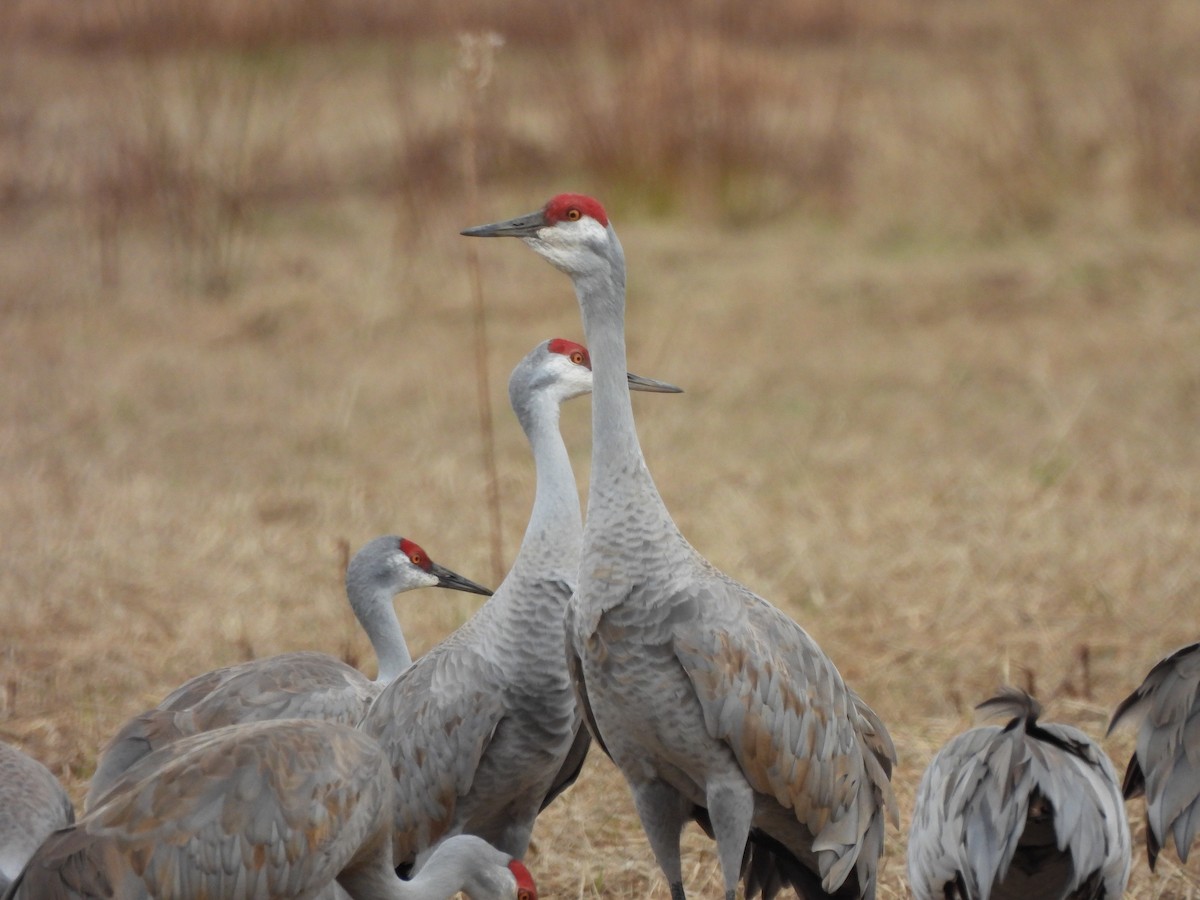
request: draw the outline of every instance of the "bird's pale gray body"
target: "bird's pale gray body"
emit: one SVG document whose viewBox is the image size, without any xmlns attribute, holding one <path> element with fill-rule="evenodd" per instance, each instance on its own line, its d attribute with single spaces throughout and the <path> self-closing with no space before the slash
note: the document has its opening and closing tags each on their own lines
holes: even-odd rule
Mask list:
<svg viewBox="0 0 1200 900">
<path fill-rule="evenodd" d="M 524 855 L 535 819 L 580 731 L 579 717 L 561 656 L 534 649 L 562 645 L 561 609 L 570 593 L 564 586 L 526 584 L 509 605 L 502 588 L 469 622 L 431 651 L 375 701 L 361 727 L 384 742 L 397 782 L 395 810 L 396 860 L 401 865 L 416 863 L 419 855 L 450 834 L 475 834 L 515 856 Z M 548 615 L 546 606 L 559 609 L 559 616 Z M 508 659 L 493 650 L 508 648 Z"/>
<path fill-rule="evenodd" d="M 1183 647 L 1159 661 L 1147 675 L 1142 684 L 1119 705 L 1108 730 L 1127 723 L 1137 728 L 1137 744 L 1125 772 L 1124 794 L 1127 799 L 1145 795 L 1147 828 L 1147 850 L 1150 866 L 1154 869 L 1159 851 L 1173 839 L 1177 855 L 1186 862 L 1200 826 L 1200 642 Z"/>
<path fill-rule="evenodd" d="M 69 797 L 59 781 L 47 767 L 15 747 L 0 741 L 0 894 L 8 886 L 41 843 L 52 832 L 74 822 L 74 809 Z"/>
<path fill-rule="evenodd" d="M 510 857 L 481 842 L 451 848 L 439 859 L 431 859 L 422 879 L 406 884 L 396 878 L 392 865 L 391 826 L 394 781 L 382 750 L 372 738 L 352 728 L 316 720 L 281 720 L 236 725 L 181 739 L 140 759 L 125 774 L 127 782 L 74 826 L 53 834 L 36 854 L 4 900 L 80 900 L 103 897 L 127 900 L 304 900 L 347 897 L 362 900 L 445 900 L 467 888 L 474 900 L 518 900 L 520 886 Z"/>
<path fill-rule="evenodd" d="M 235 724 L 295 718 L 321 720 L 354 727 L 380 688 L 362 673 L 328 654 L 301 651 L 257 660 L 204 674 L 200 679 L 216 678 L 212 691 L 179 690 L 172 705 L 144 712 L 126 722 L 104 749 L 89 787 L 86 806 L 89 811 L 130 780 L 127 776 L 129 769 L 148 755 L 185 738 Z"/>
<path fill-rule="evenodd" d="M 355 726 L 384 686 L 412 662 L 392 601 L 395 594 L 421 587 L 445 587 L 487 594 L 488 590 L 430 561 L 421 548 L 393 534 L 372 539 L 355 556 L 346 572 L 347 596 L 359 621 L 370 638 L 379 660 L 379 677 L 373 680 L 334 656 L 312 651 L 287 653 L 228 666 L 196 676 L 169 694 L 158 706 L 128 720 L 102 751 L 87 795 L 86 808 L 90 810 L 137 759 L 178 739 L 233 724 L 288 718 L 316 719 Z"/>
<path fill-rule="evenodd" d="M 919 784 L 906 858 L 913 900 L 1049 900 L 1121 897 L 1130 871 L 1130 834 L 1115 771 L 1100 746 L 1078 729 L 1062 724 L 1037 722 L 1037 707 L 1027 695 L 1009 692 L 988 703 L 996 712 L 1015 716 L 1007 726 L 983 725 L 953 737 L 935 756 Z"/>
<path fill-rule="evenodd" d="M 680 830 L 692 818 L 716 838 L 728 899 L 743 878 L 748 896 L 773 897 L 785 884 L 809 895 L 841 891 L 873 897 L 887 807 L 896 815 L 888 777 L 895 752 L 881 722 L 844 683 L 833 665 L 801 628 L 757 595 L 713 568 L 680 535 L 653 483 L 638 443 L 625 373 L 623 250 L 599 203 L 577 195 L 559 195 L 537 213 L 463 232 L 475 236 L 515 235 L 572 278 L 594 362 L 593 451 L 588 511 L 578 585 L 566 615 L 568 664 L 591 728 L 629 782 L 642 823 L 676 900 L 684 896 L 679 855 Z"/>
<path fill-rule="evenodd" d="M 789 849 L 813 875 L 811 888 L 821 881 L 832 893 L 850 877 L 868 895 L 873 888 L 875 865 L 884 843 L 884 801 L 892 802 L 888 778 L 895 753 L 880 720 L 862 715 L 862 705 L 812 638 L 776 608 L 708 564 L 669 526 L 639 523 L 634 513 L 620 530 L 619 544 L 605 540 L 606 552 L 591 556 L 604 562 L 585 571 L 567 617 L 569 657 L 573 658 L 582 695 L 603 743 L 631 785 L 643 821 L 658 822 L 660 847 L 678 841 L 678 829 L 697 807 L 739 818 Z M 736 844 L 728 865 L 740 867 L 743 848 Z M 662 819 L 662 809 L 676 803 L 676 820 Z"/>
<path fill-rule="evenodd" d="M 381 750 L 366 736 L 324 723 L 286 721 L 237 726 L 191 737 L 144 757 L 125 774 L 131 779 L 126 788 L 96 807 L 75 826 L 51 836 L 31 862 L 13 896 L 15 900 L 54 900 L 89 897 L 168 898 L 312 898 L 354 860 L 372 833 L 386 833 L 392 785 Z"/>
<path fill-rule="evenodd" d="M 515 368 L 509 382 L 510 402 L 530 443 L 536 470 L 535 500 L 515 563 L 494 595 L 475 616 L 386 688 L 372 705 L 361 727 L 379 738 L 389 753 L 398 783 L 395 826 L 397 863 L 410 864 L 447 835 L 473 833 L 519 858 L 527 848 L 537 813 L 573 781 L 584 761 L 589 742 L 562 654 L 565 640 L 563 617 L 577 573 L 582 534 L 580 502 L 569 457 L 558 426 L 560 404 L 592 390 L 592 375 L 586 348 L 557 338 L 537 345 Z M 671 386 L 623 373 L 623 377 L 643 391 L 676 391 Z"/>
<path fill-rule="evenodd" d="M 562 615 L 574 584 L 582 533 L 580 503 L 569 457 L 558 428 L 560 402 L 591 389 L 591 372 L 568 353 L 555 352 L 562 342 L 542 342 L 516 367 L 510 379 L 510 400 L 533 449 L 537 478 L 533 510 L 515 562 L 493 597 L 468 621 L 380 694 L 360 726 L 386 746 L 398 784 L 395 827 L 397 863 L 410 864 L 445 836 L 460 833 L 476 834 L 517 857 L 524 854 L 536 816 L 545 801 L 576 774 L 560 771 L 574 749 L 581 765 L 586 739 L 562 657 L 563 635 Z"/>
</svg>

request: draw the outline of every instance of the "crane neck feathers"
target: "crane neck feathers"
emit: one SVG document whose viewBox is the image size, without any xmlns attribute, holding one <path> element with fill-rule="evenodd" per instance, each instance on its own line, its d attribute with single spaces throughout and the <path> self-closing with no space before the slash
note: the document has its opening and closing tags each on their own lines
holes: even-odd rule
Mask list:
<svg viewBox="0 0 1200 900">
<path fill-rule="evenodd" d="M 521 564 L 527 558 L 569 560 L 572 571 L 577 566 L 583 531 L 581 504 L 569 455 L 559 427 L 559 403 L 549 398 L 514 405 L 530 444 L 535 467 L 536 484 L 533 505 L 520 548 L 506 582 L 526 567 Z"/>
<path fill-rule="evenodd" d="M 623 508 L 627 517 L 630 508 L 663 527 L 677 531 L 646 464 L 637 433 L 627 375 L 628 370 L 624 320 L 625 304 L 624 256 L 611 226 L 612 246 L 607 256 L 610 269 L 606 272 L 574 273 L 573 280 L 593 365 L 593 452 L 586 535 L 595 530 L 591 523 L 604 521 L 605 506 Z"/>
</svg>

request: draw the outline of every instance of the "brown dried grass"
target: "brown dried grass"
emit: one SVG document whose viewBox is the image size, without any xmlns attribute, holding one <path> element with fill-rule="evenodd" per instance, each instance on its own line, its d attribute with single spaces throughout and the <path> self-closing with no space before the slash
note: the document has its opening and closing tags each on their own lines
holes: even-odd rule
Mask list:
<svg viewBox="0 0 1200 900">
<path fill-rule="evenodd" d="M 811 632 L 892 728 L 902 760 L 895 779 L 905 828 L 918 776 L 937 746 L 971 721 L 969 708 L 1002 681 L 1034 687 L 1052 715 L 1100 736 L 1110 710 L 1160 654 L 1196 637 L 1200 371 L 1200 262 L 1195 251 L 1197 61 L 1178 54 L 1200 23 L 1185 3 L 1109 4 L 1084 20 L 1070 4 L 849 4 L 803 3 L 777 22 L 702 4 L 670 28 L 640 29 L 632 6 L 531 25 L 527 6 L 478 18 L 507 37 L 479 124 L 486 220 L 527 210 L 556 189 L 581 186 L 609 204 L 629 254 L 631 366 L 685 386 L 683 398 L 637 397 L 641 437 L 660 487 L 686 535 L 716 563 L 783 607 Z M 100 745 L 121 721 L 193 673 L 235 660 L 308 646 L 366 663 L 370 654 L 341 597 L 343 547 L 397 529 L 464 574 L 488 571 L 487 520 L 475 422 L 471 315 L 459 228 L 471 223 L 457 179 L 461 117 L 446 79 L 455 62 L 452 35 L 475 7 L 463 2 L 409 33 L 375 22 L 387 42 L 343 30 L 245 24 L 271 6 L 224 3 L 213 27 L 64 22 L 58 5 L 29 1 L 6 8 L 11 54 L 0 56 L 0 385 L 0 519 L 8 524 L 0 554 L 0 734 L 44 759 L 80 797 Z M 531 862 L 548 897 L 666 897 L 618 775 L 601 757 L 538 824 Z M 581 334 L 565 280 L 514 243 L 480 247 L 497 411 L 508 368 L 540 338 Z M 533 488 L 527 449 L 512 417 L 498 416 L 496 450 L 506 522 L 523 521 Z M 469 597 L 400 598 L 397 602 L 415 653 L 422 652 L 477 608 Z M 240 220 L 198 216 L 210 236 L 172 239 L 164 192 L 184 183 L 240 203 Z M 203 302 L 207 262 L 189 276 L 178 255 L 224 236 L 239 247 L 219 303 Z M 1196 865 L 1149 874 L 1139 852 L 1131 897 L 1198 897 Z M 697 897 L 717 892 L 716 861 L 702 836 L 687 834 L 687 883 Z M 890 833 L 881 897 L 904 897 L 903 833 Z M 581 483 L 586 483 L 587 402 L 563 415 Z M 1119 734 L 1104 744 L 1123 763 L 1132 741 Z"/>
</svg>

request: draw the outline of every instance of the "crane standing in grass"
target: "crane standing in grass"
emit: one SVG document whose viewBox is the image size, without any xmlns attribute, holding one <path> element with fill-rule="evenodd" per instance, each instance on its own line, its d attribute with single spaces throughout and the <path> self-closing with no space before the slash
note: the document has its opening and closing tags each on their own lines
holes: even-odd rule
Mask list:
<svg viewBox="0 0 1200 900">
<path fill-rule="evenodd" d="M 833 663 L 803 629 L 768 602 L 714 568 L 680 534 L 655 487 L 639 446 L 625 371 L 625 266 L 622 248 L 602 206 L 589 196 L 557 195 L 536 213 L 463 231 L 468 236 L 515 236 L 572 278 L 594 360 L 593 447 L 589 500 L 578 586 L 566 613 L 568 664 L 592 732 L 624 774 L 655 856 L 669 883 L 673 900 L 684 900 L 679 834 L 690 818 L 699 821 L 715 837 L 727 900 L 733 900 L 739 880 L 745 880 L 747 897 L 771 897 L 788 884 L 804 896 L 874 896 L 887 808 L 897 820 L 889 779 L 895 751 L 881 721 L 845 684 Z"/>
<path fill-rule="evenodd" d="M 491 591 L 433 562 L 420 545 L 399 536 L 385 535 L 368 542 L 351 560 L 345 575 L 347 597 L 378 658 L 378 674 L 374 681 L 334 656 L 310 651 L 287 653 L 221 668 L 196 676 L 170 694 L 158 707 L 130 719 L 102 750 L 84 806 L 89 811 L 135 761 L 176 739 L 235 723 L 287 718 L 321 719 L 355 726 L 382 688 L 413 663 L 392 601 L 397 594 L 423 587 L 439 587 L 488 595 Z"/>
<path fill-rule="evenodd" d="M 475 616 L 419 660 L 377 697 L 360 727 L 380 740 L 389 755 L 396 779 L 396 861 L 399 866 L 421 865 L 420 856 L 447 836 L 463 832 L 477 835 L 516 857 L 524 856 L 537 814 L 577 777 L 589 745 L 564 662 L 563 613 L 577 575 L 582 532 L 579 496 L 568 453 L 558 426 L 561 403 L 592 390 L 589 351 L 575 342 L 557 339 L 540 343 L 515 368 L 509 380 L 510 402 L 531 445 L 536 469 L 535 499 L 529 521 L 513 566 L 494 595 Z M 622 372 L 622 380 L 641 390 L 678 392 L 678 388 Z"/>
<path fill-rule="evenodd" d="M 1011 689 L 979 705 L 979 710 L 1011 717 L 1006 726 L 978 726 L 954 737 L 937 753 L 920 782 L 910 833 L 907 856 L 910 885 L 915 900 L 1115 900 L 1123 895 L 1130 871 L 1130 833 L 1114 768 L 1102 749 L 1080 730 L 1063 724 L 1039 722 L 1040 706 L 1028 695 Z"/>
<path fill-rule="evenodd" d="M 418 878 L 404 883 L 394 874 L 390 836 L 394 783 L 381 748 L 371 738 L 348 726 L 317 720 L 281 720 L 234 725 L 186 738 L 144 757 L 129 769 L 130 783 L 71 827 L 54 833 L 44 842 L 4 896 L 6 900 L 86 900 L 103 896 L 128 900 L 331 900 L 348 896 L 354 900 L 448 900 L 462 890 L 473 900 L 537 900 L 537 890 L 525 865 L 476 838 L 464 837 L 441 846 Z"/>
<path fill-rule="evenodd" d="M 1147 827 L 1147 851 L 1150 868 L 1154 869 L 1160 851 L 1173 838 L 1178 857 L 1186 863 L 1200 824 L 1200 643 L 1193 643 L 1176 650 L 1155 664 L 1139 687 L 1119 704 L 1112 717 L 1109 733 L 1123 723 L 1137 724 L 1137 743 L 1126 769 L 1123 788 L 1126 800 L 1145 795 Z"/>
</svg>

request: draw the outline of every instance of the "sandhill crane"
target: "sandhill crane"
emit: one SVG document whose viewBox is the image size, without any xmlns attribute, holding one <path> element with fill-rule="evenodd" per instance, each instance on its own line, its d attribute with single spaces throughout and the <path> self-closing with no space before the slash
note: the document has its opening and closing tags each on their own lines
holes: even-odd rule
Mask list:
<svg viewBox="0 0 1200 900">
<path fill-rule="evenodd" d="M 516 236 L 572 279 L 594 361 L 593 448 L 589 500 L 578 586 L 566 613 L 569 668 L 593 735 L 624 773 L 650 844 L 676 900 L 684 899 L 679 846 L 681 829 L 691 817 L 715 836 L 727 899 L 733 898 L 738 880 L 745 878 L 747 896 L 773 896 L 787 883 L 808 897 L 822 891 L 874 895 L 886 806 L 897 822 L 889 778 L 895 750 L 878 717 L 846 686 L 834 665 L 804 630 L 772 605 L 716 569 L 681 536 L 653 482 L 638 441 L 625 373 L 625 266 L 622 248 L 602 206 L 591 197 L 559 194 L 536 213 L 463 231 L 467 236 Z"/>
<path fill-rule="evenodd" d="M 1072 898 L 1078 900 L 1121 897 L 1130 872 L 1130 833 L 1114 768 L 1100 746 L 1078 729 L 1064 724 L 1038 722 L 1041 706 L 1026 693 L 1010 689 L 979 705 L 976 709 L 1012 718 L 1005 726 L 978 726 L 952 738 L 935 756 L 919 784 L 906 858 L 913 900 L 1026 900 L 1030 898 Z"/>
<path fill-rule="evenodd" d="M 395 677 L 410 666 L 412 661 L 393 603 L 394 595 L 421 587 L 438 587 L 489 595 L 491 591 L 433 562 L 425 550 L 411 540 L 388 534 L 371 540 L 352 558 L 345 575 L 347 597 L 358 621 L 367 633 L 378 659 L 378 677 L 373 681 L 335 657 L 317 651 L 288 653 L 217 669 L 197 676 L 175 690 L 156 708 L 131 718 L 103 749 L 85 801 L 85 809 L 90 809 L 134 761 L 184 735 L 196 734 L 230 724 L 284 718 L 320 719 L 354 725 L 360 720 L 371 700 Z"/>
<path fill-rule="evenodd" d="M 65 827 L 74 821 L 74 809 L 69 797 L 59 781 L 47 767 L 13 746 L 0 741 L 0 894 L 9 885 L 44 839 L 54 830 Z"/>
<path fill-rule="evenodd" d="M 538 812 L 577 777 L 589 744 L 566 670 L 562 616 L 577 574 L 582 528 L 579 496 L 568 453 L 558 427 L 560 403 L 591 391 L 590 357 L 585 347 L 563 338 L 540 342 L 513 370 L 509 383 L 510 403 L 531 445 L 536 471 L 535 497 L 529 521 L 513 566 L 493 596 L 473 617 L 386 688 L 373 703 L 360 727 L 381 740 L 398 780 L 396 811 L 396 861 L 400 866 L 420 865 L 420 855 L 448 834 L 475 833 L 513 856 L 523 856 Z M 622 372 L 622 380 L 641 390 L 678 392 L 678 388 Z"/>
<path fill-rule="evenodd" d="M 414 881 L 402 883 L 393 871 L 390 835 L 394 782 L 381 748 L 368 736 L 348 726 L 316 720 L 279 720 L 230 726 L 183 739 L 140 760 L 127 772 L 133 782 L 100 804 L 74 826 L 52 834 L 31 859 L 5 900 L 70 900 L 98 897 L 233 900 L 278 900 L 341 896 L 340 890 L 358 900 L 447 900 L 461 889 L 474 900 L 537 900 L 536 888 L 524 865 L 475 838 L 443 846 Z"/>
<path fill-rule="evenodd" d="M 1200 642 L 1177 649 L 1154 665 L 1140 686 L 1118 705 L 1109 726 L 1109 734 L 1121 723 L 1137 726 L 1136 748 L 1126 768 L 1123 787 L 1127 800 L 1145 795 L 1147 827 L 1147 851 L 1150 868 L 1154 869 L 1159 852 L 1172 837 L 1179 857 L 1185 864 L 1200 824 Z"/>
</svg>

